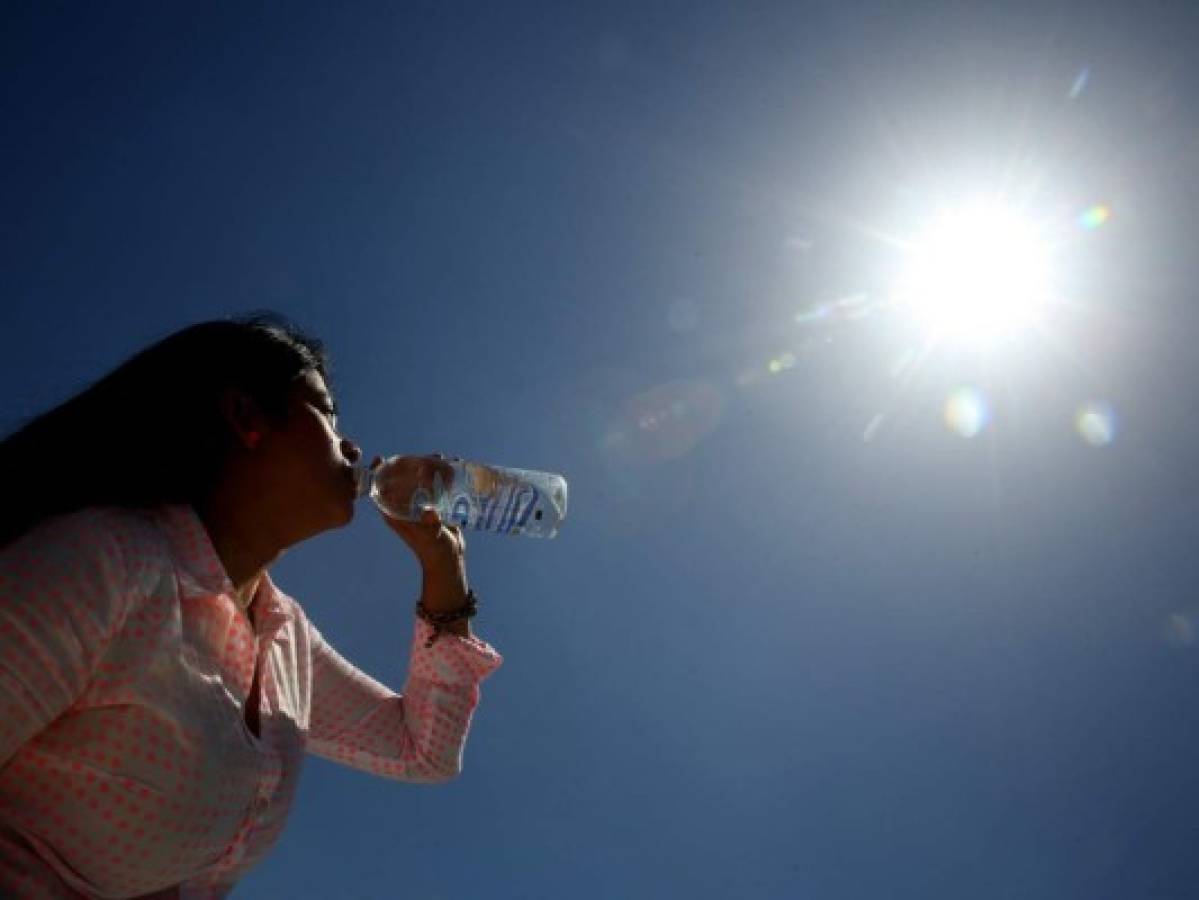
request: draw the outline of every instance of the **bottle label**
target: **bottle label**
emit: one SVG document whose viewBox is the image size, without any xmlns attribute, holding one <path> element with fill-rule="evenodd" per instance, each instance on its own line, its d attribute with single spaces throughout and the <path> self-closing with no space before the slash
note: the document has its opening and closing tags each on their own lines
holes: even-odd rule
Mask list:
<svg viewBox="0 0 1199 900">
<path fill-rule="evenodd" d="M 516 535 L 521 533 L 528 525 L 540 498 L 540 492 L 531 484 L 506 486 L 491 494 L 478 494 L 460 493 L 454 495 L 450 504 L 448 518 L 451 523 L 466 529 Z"/>
</svg>

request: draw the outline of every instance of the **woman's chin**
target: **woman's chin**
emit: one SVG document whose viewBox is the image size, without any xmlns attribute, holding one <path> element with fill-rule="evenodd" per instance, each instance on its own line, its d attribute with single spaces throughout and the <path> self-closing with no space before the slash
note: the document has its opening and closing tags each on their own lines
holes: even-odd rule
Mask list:
<svg viewBox="0 0 1199 900">
<path fill-rule="evenodd" d="M 319 534 L 345 527 L 351 523 L 355 514 L 354 503 L 346 502 L 329 509 L 327 513 L 323 515 L 319 524 L 314 523 L 314 527 L 308 537 L 314 537 Z"/>
</svg>

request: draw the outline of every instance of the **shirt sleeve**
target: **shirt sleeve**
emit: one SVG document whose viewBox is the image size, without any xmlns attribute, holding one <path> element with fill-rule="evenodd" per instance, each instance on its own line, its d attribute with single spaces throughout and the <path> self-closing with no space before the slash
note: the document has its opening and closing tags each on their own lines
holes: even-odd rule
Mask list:
<svg viewBox="0 0 1199 900">
<path fill-rule="evenodd" d="M 46 520 L 0 550 L 0 768 L 17 750 L 69 708 L 85 690 L 106 649 L 127 616 L 126 566 L 120 542 L 101 511 L 90 510 Z"/>
<path fill-rule="evenodd" d="M 407 680 L 400 695 L 353 666 L 332 648 L 309 621 L 313 666 L 312 694 L 308 749 L 317 755 L 384 777 L 413 782 L 438 782 L 452 779 L 461 772 L 463 752 L 470 721 L 480 695 L 479 683 L 502 664 L 502 657 L 484 641 L 443 633 L 430 648 L 425 646 L 433 628 L 417 618 Z"/>
</svg>

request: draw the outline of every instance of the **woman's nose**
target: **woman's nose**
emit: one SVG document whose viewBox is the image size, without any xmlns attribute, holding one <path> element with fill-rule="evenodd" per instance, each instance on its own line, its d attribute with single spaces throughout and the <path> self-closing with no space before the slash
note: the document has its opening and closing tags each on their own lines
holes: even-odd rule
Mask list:
<svg viewBox="0 0 1199 900">
<path fill-rule="evenodd" d="M 352 441 L 348 439 L 342 439 L 340 443 L 340 448 L 343 455 L 351 464 L 356 464 L 361 457 L 362 453 L 361 449 Z"/>
</svg>

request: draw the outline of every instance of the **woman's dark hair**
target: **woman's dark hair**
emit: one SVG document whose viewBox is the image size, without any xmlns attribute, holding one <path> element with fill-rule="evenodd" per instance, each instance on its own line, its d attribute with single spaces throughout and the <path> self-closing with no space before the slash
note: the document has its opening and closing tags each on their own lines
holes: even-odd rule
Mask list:
<svg viewBox="0 0 1199 900">
<path fill-rule="evenodd" d="M 1 548 L 49 516 L 98 505 L 146 508 L 175 503 L 203 504 L 213 488 L 235 440 L 221 409 L 221 398 L 229 386 L 239 388 L 253 399 L 269 419 L 280 425 L 286 424 L 290 385 L 310 369 L 328 378 L 329 360 L 321 342 L 307 335 L 278 313 L 267 312 L 191 325 L 140 352 L 76 396 L 27 422 L 0 443 L 0 468 L 6 487 L 0 537 Z"/>
</svg>

